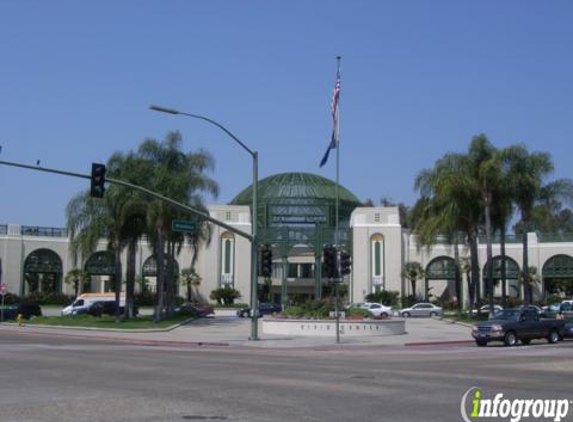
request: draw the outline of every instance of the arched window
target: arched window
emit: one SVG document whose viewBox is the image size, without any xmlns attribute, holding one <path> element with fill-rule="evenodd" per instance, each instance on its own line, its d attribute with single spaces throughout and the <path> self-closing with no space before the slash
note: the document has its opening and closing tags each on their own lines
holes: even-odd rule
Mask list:
<svg viewBox="0 0 573 422">
<path fill-rule="evenodd" d="M 371 238 L 371 283 L 373 291 L 384 289 L 384 270 L 385 272 L 384 263 L 384 237 L 380 234 L 374 234 Z"/>
<path fill-rule="evenodd" d="M 29 294 L 36 291 L 42 292 L 61 293 L 62 269 L 62 261 L 56 252 L 48 249 L 37 249 L 27 256 L 24 263 L 24 277 L 25 279 L 24 294 Z"/>
<path fill-rule="evenodd" d="M 233 234 L 228 232 L 224 232 L 221 237 L 221 284 L 225 285 L 234 286 L 234 274 L 235 252 L 235 239 Z"/>
</svg>

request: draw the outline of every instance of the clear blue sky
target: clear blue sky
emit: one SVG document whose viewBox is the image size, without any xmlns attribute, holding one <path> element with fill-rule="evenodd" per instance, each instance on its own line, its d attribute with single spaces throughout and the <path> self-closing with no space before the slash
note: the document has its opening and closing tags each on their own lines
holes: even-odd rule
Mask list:
<svg viewBox="0 0 573 422">
<path fill-rule="evenodd" d="M 532 150 L 551 152 L 556 166 L 555 177 L 571 177 L 573 76 L 573 1 L 465 1 L 461 0 L 441 1 L 310 1 L 50 0 L 0 1 L 0 159 L 31 163 L 88 174 L 92 162 L 105 162 L 113 152 L 134 149 L 146 137 L 161 138 L 170 130 L 182 131 L 186 149 L 208 148 L 218 163 L 213 177 L 221 184 L 221 197 L 208 203 L 226 203 L 251 182 L 251 158 L 220 131 L 204 122 L 148 111 L 149 104 L 156 103 L 208 116 L 222 123 L 260 154 L 260 178 L 286 171 L 312 172 L 335 179 L 334 159 L 321 169 L 317 166 L 328 143 L 331 127 L 329 112 L 337 55 L 342 55 L 341 126 L 341 182 L 361 199 L 387 197 L 413 205 L 417 195 L 413 189 L 414 176 L 448 151 L 465 151 L 472 136 L 484 132 L 499 147 L 522 141 Z M 64 226 L 66 202 L 76 193 L 87 187 L 87 181 L 0 166 L 0 224 Z"/>
</svg>

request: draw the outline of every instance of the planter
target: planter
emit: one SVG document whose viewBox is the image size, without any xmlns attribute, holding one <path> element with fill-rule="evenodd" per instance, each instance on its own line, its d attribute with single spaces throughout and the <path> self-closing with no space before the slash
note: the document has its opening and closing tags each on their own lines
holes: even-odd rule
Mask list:
<svg viewBox="0 0 573 422">
<path fill-rule="evenodd" d="M 336 320 L 318 320 L 290 319 L 264 318 L 262 321 L 262 329 L 265 334 L 292 335 L 303 336 L 334 336 L 336 332 Z M 340 336 L 348 337 L 367 336 L 381 336 L 405 334 L 405 321 L 401 319 L 391 320 L 347 320 L 340 320 Z"/>
</svg>

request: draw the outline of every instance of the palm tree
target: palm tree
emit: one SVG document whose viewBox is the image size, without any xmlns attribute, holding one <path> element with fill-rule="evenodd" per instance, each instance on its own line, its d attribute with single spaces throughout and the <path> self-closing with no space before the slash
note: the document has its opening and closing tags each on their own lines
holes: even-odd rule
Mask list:
<svg viewBox="0 0 573 422">
<path fill-rule="evenodd" d="M 133 318 L 134 314 L 134 307 L 136 276 L 136 262 L 137 244 L 145 232 L 145 219 L 146 209 L 148 201 L 138 192 L 130 190 L 121 189 L 122 196 L 125 201 L 125 205 L 121 216 L 122 220 L 122 231 L 121 236 L 127 246 L 126 290 L 125 309 L 124 317 L 128 319 Z M 113 178 L 136 184 L 142 179 L 145 168 L 132 151 L 126 155 L 116 151 L 108 161 L 107 166 L 107 174 Z"/>
<path fill-rule="evenodd" d="M 466 155 L 460 154 L 447 154 L 436 162 L 434 168 L 421 171 L 416 178 L 415 188 L 421 192 L 424 211 L 418 211 L 419 218 L 413 230 L 419 236 L 421 244 L 429 247 L 434 243 L 436 235 L 445 234 L 451 239 L 458 240 L 459 233 L 463 233 L 470 249 L 472 263 L 471 268 L 472 277 L 468 279 L 468 295 L 471 309 L 473 308 L 477 283 L 479 279 L 479 273 L 477 241 L 482 213 L 479 192 L 469 175 L 473 172 L 472 163 Z"/>
<path fill-rule="evenodd" d="M 570 201 L 573 196 L 573 182 L 569 179 L 561 179 L 545 184 L 545 179 L 553 172 L 554 168 L 550 155 L 542 152 L 530 153 L 524 145 L 515 145 L 508 148 L 505 153 L 509 166 L 509 175 L 512 182 L 511 187 L 512 197 L 520 213 L 522 227 L 523 257 L 522 267 L 523 273 L 524 300 L 527 305 L 532 302 L 532 291 L 529 278 L 529 267 L 527 233 L 536 228 L 532 226 L 532 213 L 537 202 L 554 198 L 563 198 Z"/>
<path fill-rule="evenodd" d="M 90 275 L 81 269 L 75 268 L 67 272 L 64 280 L 66 284 L 72 284 L 74 288 L 74 297 L 77 297 L 79 293 L 83 292 L 84 286 L 88 284 L 91 278 Z"/>
<path fill-rule="evenodd" d="M 214 161 L 210 154 L 203 150 L 192 153 L 182 153 L 182 136 L 177 132 L 170 132 L 162 142 L 152 139 L 147 139 L 140 145 L 137 155 L 146 169 L 146 176 L 143 180 L 143 185 L 149 189 L 182 203 L 188 203 L 196 207 L 203 206 L 202 193 L 212 194 L 215 198 L 218 194 L 218 186 L 216 182 L 205 174 L 214 168 Z M 165 308 L 169 314 L 171 305 L 170 301 L 174 291 L 174 274 L 171 263 L 183 243 L 183 237 L 171 231 L 171 220 L 181 215 L 170 206 L 154 199 L 149 204 L 147 211 L 147 225 L 149 238 L 156 252 L 157 266 L 157 297 L 155 315 L 156 320 L 161 318 Z M 201 240 L 201 235 L 196 237 Z"/>
<path fill-rule="evenodd" d="M 416 262 L 406 262 L 403 267 L 401 274 L 402 276 L 410 281 L 411 285 L 412 292 L 412 296 L 416 297 L 416 284 L 417 280 L 423 279 L 425 275 L 424 269 L 422 267 L 420 263 Z M 427 288 L 426 290 L 425 296 L 427 299 Z"/>
<path fill-rule="evenodd" d="M 130 241 L 130 227 L 133 223 L 134 211 L 133 200 L 134 196 L 133 192 L 111 184 L 107 189 L 103 199 L 92 198 L 89 191 L 78 194 L 69 202 L 66 210 L 67 218 L 67 226 L 71 239 L 70 247 L 74 257 L 78 252 L 85 257 L 94 252 L 100 239 L 107 238 L 107 249 L 114 254 L 114 286 L 116 306 L 115 318 L 118 323 L 120 319 L 120 294 L 122 286 L 122 270 L 121 253 Z M 126 157 L 119 153 L 112 156 L 107 165 L 111 176 L 121 175 L 126 165 Z"/>
</svg>

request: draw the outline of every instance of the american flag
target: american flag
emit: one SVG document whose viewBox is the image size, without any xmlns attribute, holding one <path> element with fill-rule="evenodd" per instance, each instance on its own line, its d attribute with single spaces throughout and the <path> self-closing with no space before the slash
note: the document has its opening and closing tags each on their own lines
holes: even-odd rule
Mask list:
<svg viewBox="0 0 573 422">
<path fill-rule="evenodd" d="M 324 166 L 328 160 L 329 154 L 331 150 L 337 148 L 338 144 L 338 136 L 337 132 L 338 128 L 338 107 L 340 92 L 340 73 L 338 72 L 334 87 L 331 104 L 331 111 L 332 115 L 333 125 L 331 140 L 327 149 L 320 163 L 320 167 Z"/>
<path fill-rule="evenodd" d="M 336 128 L 338 117 L 337 110 L 338 112 L 338 105 L 340 93 L 340 75 L 337 75 L 337 78 L 335 84 L 332 98 L 331 107 L 333 122 L 333 130 L 336 130 Z"/>
</svg>

